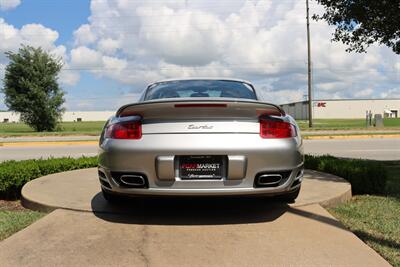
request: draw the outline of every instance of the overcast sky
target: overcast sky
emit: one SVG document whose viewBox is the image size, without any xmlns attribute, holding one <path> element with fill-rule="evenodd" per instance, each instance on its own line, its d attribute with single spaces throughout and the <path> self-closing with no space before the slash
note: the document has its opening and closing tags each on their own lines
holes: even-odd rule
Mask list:
<svg viewBox="0 0 400 267">
<path fill-rule="evenodd" d="M 60 76 L 60 81 L 66 93 L 66 106 L 68 110 L 114 110 L 120 105 L 135 101 L 147 84 L 164 78 L 218 76 L 243 78 L 250 81 L 263 90 L 266 99 L 278 104 L 303 100 L 307 90 L 305 1 L 293 0 L 165 0 L 0 0 L 0 79 L 4 77 L 4 69 L 7 63 L 4 52 L 17 50 L 20 44 L 39 46 L 64 59 L 64 68 Z M 400 98 L 400 57 L 387 48 L 375 46 L 369 48 L 367 54 L 346 53 L 344 45 L 330 42 L 333 29 L 322 22 L 313 21 L 311 25 L 314 93 L 317 98 Z M 311 13 L 320 13 L 323 9 L 311 0 Z M 4 96 L 0 94 L 0 109 L 6 109 L 3 100 Z"/>
</svg>

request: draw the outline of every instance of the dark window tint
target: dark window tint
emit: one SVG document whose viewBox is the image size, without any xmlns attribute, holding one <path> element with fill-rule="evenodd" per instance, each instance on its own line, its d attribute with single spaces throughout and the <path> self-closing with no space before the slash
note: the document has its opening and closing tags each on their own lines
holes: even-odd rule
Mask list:
<svg viewBox="0 0 400 267">
<path fill-rule="evenodd" d="M 154 84 L 148 89 L 145 96 L 145 100 L 168 98 L 176 98 L 199 97 L 205 98 L 210 97 L 240 98 L 249 99 L 256 99 L 256 96 L 252 87 L 245 83 L 234 81 L 212 80 L 182 80 L 180 81 L 171 81 Z"/>
</svg>

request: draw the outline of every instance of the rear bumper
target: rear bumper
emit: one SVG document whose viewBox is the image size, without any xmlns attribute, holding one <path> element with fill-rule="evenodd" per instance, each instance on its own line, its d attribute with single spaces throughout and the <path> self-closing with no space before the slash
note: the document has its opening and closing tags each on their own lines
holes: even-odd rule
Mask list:
<svg viewBox="0 0 400 267">
<path fill-rule="evenodd" d="M 296 138 L 280 139 L 261 139 L 258 134 L 163 134 L 161 135 L 144 135 L 142 139 L 138 141 L 116 140 L 108 139 L 101 144 L 99 153 L 100 165 L 99 170 L 102 174 L 99 179 L 103 179 L 102 187 L 106 190 L 114 193 L 132 195 L 174 196 L 241 195 L 276 195 L 293 191 L 300 186 L 303 174 L 303 152 L 301 140 Z M 176 160 L 177 155 L 228 155 L 227 176 L 220 180 L 181 180 L 176 171 Z M 147 178 L 147 188 L 128 188 L 121 186 L 112 176 L 111 172 L 139 173 Z M 280 183 L 273 187 L 255 188 L 255 178 L 258 174 L 266 172 L 278 172 L 281 171 L 290 171 L 290 175 Z"/>
</svg>

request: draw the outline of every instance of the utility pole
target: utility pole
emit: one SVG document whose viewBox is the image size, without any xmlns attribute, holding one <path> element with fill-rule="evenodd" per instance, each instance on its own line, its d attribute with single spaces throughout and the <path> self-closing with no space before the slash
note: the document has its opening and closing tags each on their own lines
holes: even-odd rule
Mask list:
<svg viewBox="0 0 400 267">
<path fill-rule="evenodd" d="M 312 80 L 311 59 L 311 47 L 310 32 L 310 28 L 309 7 L 309 0 L 306 0 L 306 4 L 307 22 L 307 35 L 308 55 L 308 111 L 309 127 L 312 128 L 313 126 L 313 117 L 312 110 L 313 112 L 312 93 Z"/>
</svg>

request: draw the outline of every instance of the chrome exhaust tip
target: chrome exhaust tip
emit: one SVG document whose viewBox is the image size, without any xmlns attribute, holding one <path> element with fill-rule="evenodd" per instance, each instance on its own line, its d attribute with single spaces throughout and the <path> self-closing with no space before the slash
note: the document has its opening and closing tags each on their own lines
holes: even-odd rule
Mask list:
<svg viewBox="0 0 400 267">
<path fill-rule="evenodd" d="M 296 176 L 295 180 L 300 179 L 304 176 L 304 168 L 301 168 L 303 169 L 299 170 Z"/>
<path fill-rule="evenodd" d="M 122 175 L 120 178 L 121 183 L 127 186 L 138 187 L 144 187 L 146 184 L 145 178 L 143 176 L 139 175 L 134 175 L 128 174 L 130 175 Z"/>
<path fill-rule="evenodd" d="M 264 175 L 260 175 L 257 180 L 257 185 L 264 186 L 277 186 L 282 180 L 282 175 L 278 174 L 262 174 Z"/>
</svg>

